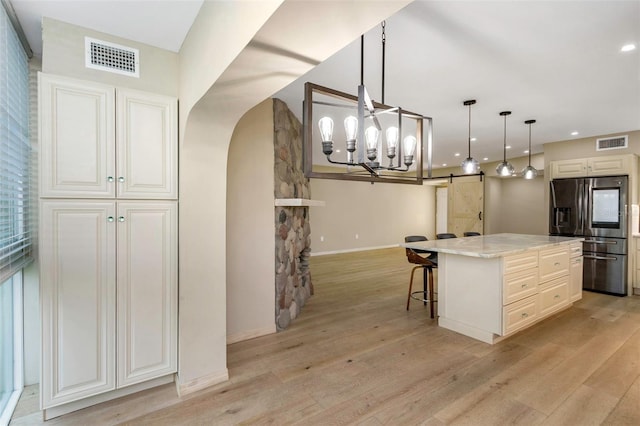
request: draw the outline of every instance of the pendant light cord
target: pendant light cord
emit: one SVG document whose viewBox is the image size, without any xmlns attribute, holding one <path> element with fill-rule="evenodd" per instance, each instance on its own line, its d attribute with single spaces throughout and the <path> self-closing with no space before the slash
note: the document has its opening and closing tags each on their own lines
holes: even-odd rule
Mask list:
<svg viewBox="0 0 640 426">
<path fill-rule="evenodd" d="M 504 111 L 499 113 L 501 114 L 499 115 L 504 116 L 504 131 L 503 150 L 503 163 L 506 163 L 506 120 L 507 116 L 511 114 L 511 111 Z"/>
<path fill-rule="evenodd" d="M 506 163 L 506 120 L 507 114 L 504 114 L 504 128 L 503 151 L 503 162 Z"/>
<path fill-rule="evenodd" d="M 363 84 L 364 72 L 364 34 L 362 34 L 361 37 L 360 61 L 360 86 L 365 85 Z"/>
<path fill-rule="evenodd" d="M 471 135 L 471 103 L 469 103 L 468 114 L 468 158 L 471 158 L 470 150 L 471 138 L 470 133 Z"/>
<path fill-rule="evenodd" d="M 527 165 L 531 166 L 531 123 L 529 123 L 529 145 L 528 162 L 529 164 Z"/>
<path fill-rule="evenodd" d="M 382 77 L 381 82 L 382 86 L 381 99 L 382 104 L 385 104 L 385 58 L 386 38 L 386 34 L 385 29 L 386 25 L 386 21 L 381 22 L 382 32 L 381 40 L 382 44 Z"/>
</svg>

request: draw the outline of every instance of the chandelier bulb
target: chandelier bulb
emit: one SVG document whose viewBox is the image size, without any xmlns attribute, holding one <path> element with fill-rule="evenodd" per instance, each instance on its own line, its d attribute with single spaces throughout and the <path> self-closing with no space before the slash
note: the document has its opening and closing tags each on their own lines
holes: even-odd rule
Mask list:
<svg viewBox="0 0 640 426">
<path fill-rule="evenodd" d="M 399 131 L 397 127 L 393 126 L 391 126 L 385 131 L 387 146 L 390 147 L 397 148 L 398 144 L 399 135 Z"/>
<path fill-rule="evenodd" d="M 318 124 L 321 136 L 323 153 L 329 157 L 333 152 L 333 144 L 332 140 L 333 130 L 333 120 L 329 117 L 325 116 L 319 120 Z"/>
<path fill-rule="evenodd" d="M 365 137 L 367 157 L 372 163 L 376 159 L 377 155 L 377 147 L 379 135 L 379 130 L 374 126 L 369 126 L 365 131 Z"/>
<path fill-rule="evenodd" d="M 417 142 L 416 138 L 413 136 L 408 136 L 403 139 L 404 159 L 404 163 L 408 168 L 413 162 L 413 158 Z"/>
<path fill-rule="evenodd" d="M 332 141 L 333 129 L 333 125 L 334 125 L 333 121 L 330 117 L 326 116 L 320 119 L 318 123 L 319 128 L 321 136 L 323 142 L 327 142 Z"/>
<path fill-rule="evenodd" d="M 344 123 L 345 132 L 347 141 L 355 141 L 357 133 L 358 127 L 358 119 L 354 116 L 349 116 L 345 118 Z"/>
</svg>

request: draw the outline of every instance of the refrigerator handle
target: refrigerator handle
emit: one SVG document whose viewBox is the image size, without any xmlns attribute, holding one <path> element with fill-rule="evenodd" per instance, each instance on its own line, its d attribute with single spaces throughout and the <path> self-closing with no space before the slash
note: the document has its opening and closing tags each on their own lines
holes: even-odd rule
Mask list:
<svg viewBox="0 0 640 426">
<path fill-rule="evenodd" d="M 587 235 L 587 230 L 589 227 L 590 215 L 589 208 L 590 199 L 591 195 L 592 185 L 591 179 L 584 179 L 582 201 L 583 205 L 581 209 L 581 213 L 582 217 L 581 222 L 581 235 Z M 590 231 L 588 235 L 591 235 Z"/>
<path fill-rule="evenodd" d="M 578 206 L 577 213 L 577 228 L 575 234 L 578 235 L 584 235 L 584 199 L 586 194 L 585 190 L 585 186 L 584 179 L 578 182 L 577 201 Z"/>
</svg>

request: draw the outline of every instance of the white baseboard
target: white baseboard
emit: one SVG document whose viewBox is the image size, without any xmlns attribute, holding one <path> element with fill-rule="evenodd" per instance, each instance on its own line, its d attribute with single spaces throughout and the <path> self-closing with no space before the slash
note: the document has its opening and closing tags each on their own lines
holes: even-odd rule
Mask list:
<svg viewBox="0 0 640 426">
<path fill-rule="evenodd" d="M 179 377 L 176 381 L 176 387 L 178 394 L 180 397 L 209 387 L 226 381 L 229 379 L 228 371 L 226 368 L 222 371 L 197 378 L 187 382 L 182 382 Z"/>
<path fill-rule="evenodd" d="M 275 323 L 267 327 L 235 333 L 233 334 L 227 335 L 226 341 L 228 345 L 231 344 L 251 339 L 258 337 L 275 333 L 277 331 Z"/>
<path fill-rule="evenodd" d="M 173 382 L 175 374 L 165 376 L 111 391 L 101 394 L 75 401 L 56 406 L 43 409 L 43 419 L 48 420 L 81 409 L 104 402 L 108 401 L 158 386 Z"/>
<path fill-rule="evenodd" d="M 365 251 L 390 248 L 399 247 L 399 244 L 391 244 L 393 245 L 378 246 L 370 247 L 366 247 L 350 249 L 337 250 L 333 251 L 317 252 L 311 252 L 310 256 L 317 256 L 333 254 L 337 254 L 353 252 Z"/>
</svg>

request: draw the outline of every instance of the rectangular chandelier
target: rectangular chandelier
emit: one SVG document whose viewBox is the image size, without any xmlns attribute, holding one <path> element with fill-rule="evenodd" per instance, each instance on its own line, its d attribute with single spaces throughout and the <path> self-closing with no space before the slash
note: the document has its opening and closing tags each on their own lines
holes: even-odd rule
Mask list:
<svg viewBox="0 0 640 426">
<path fill-rule="evenodd" d="M 305 177 L 313 178 L 412 184 L 422 185 L 423 179 L 423 157 L 427 158 L 427 174 L 431 177 L 432 139 L 432 118 L 372 101 L 364 85 L 358 85 L 358 97 L 308 82 L 305 86 L 303 120 L 304 129 L 303 142 L 303 162 Z"/>
</svg>

